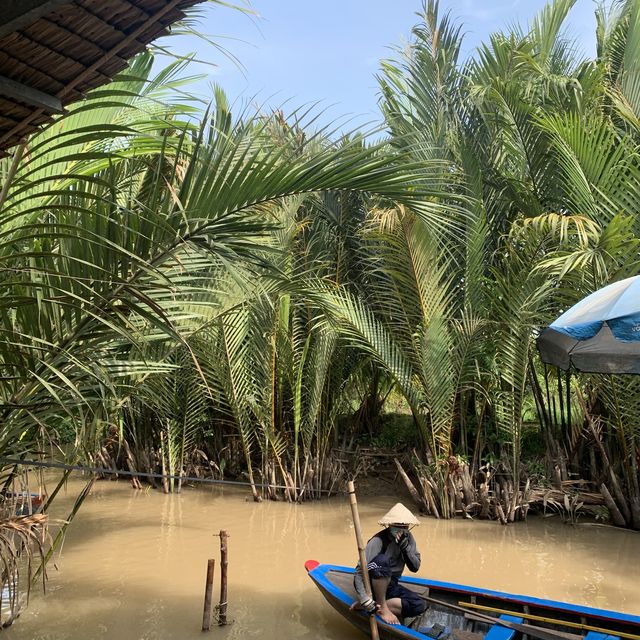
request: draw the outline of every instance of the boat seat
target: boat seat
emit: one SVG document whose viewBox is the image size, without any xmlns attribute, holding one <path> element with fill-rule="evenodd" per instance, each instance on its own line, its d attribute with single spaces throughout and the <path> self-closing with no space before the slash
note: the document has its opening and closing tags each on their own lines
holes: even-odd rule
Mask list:
<svg viewBox="0 0 640 640">
<path fill-rule="evenodd" d="M 512 640 L 517 632 L 515 630 L 495 624 L 492 626 L 484 637 L 484 640 Z M 504 614 L 499 616 L 499 619 L 516 623 L 523 623 L 523 618 Z"/>
<path fill-rule="evenodd" d="M 590 631 L 585 635 L 584 640 L 619 640 L 619 637 L 614 635 L 610 635 L 603 633 L 592 631 Z"/>
</svg>

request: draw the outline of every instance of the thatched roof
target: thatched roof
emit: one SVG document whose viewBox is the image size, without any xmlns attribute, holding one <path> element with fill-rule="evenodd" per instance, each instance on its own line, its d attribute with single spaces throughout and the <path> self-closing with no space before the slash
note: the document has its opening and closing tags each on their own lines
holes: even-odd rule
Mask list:
<svg viewBox="0 0 640 640">
<path fill-rule="evenodd" d="M 0 155 L 5 155 L 7 150 L 63 109 L 66 104 L 81 99 L 86 92 L 108 82 L 125 67 L 129 58 L 143 50 L 149 42 L 167 33 L 170 25 L 184 17 L 183 10 L 204 0 L 2 0 L 0 15 Z"/>
</svg>

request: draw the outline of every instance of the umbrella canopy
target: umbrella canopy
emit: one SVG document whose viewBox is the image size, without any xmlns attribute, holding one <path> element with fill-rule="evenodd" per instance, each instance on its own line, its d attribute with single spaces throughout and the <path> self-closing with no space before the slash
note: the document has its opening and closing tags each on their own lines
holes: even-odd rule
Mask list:
<svg viewBox="0 0 640 640">
<path fill-rule="evenodd" d="M 537 341 L 542 361 L 567 370 L 572 364 L 578 371 L 605 373 L 625 373 L 640 374 L 640 276 L 636 276 L 609 285 L 593 293 L 572 307 L 542 332 Z"/>
</svg>

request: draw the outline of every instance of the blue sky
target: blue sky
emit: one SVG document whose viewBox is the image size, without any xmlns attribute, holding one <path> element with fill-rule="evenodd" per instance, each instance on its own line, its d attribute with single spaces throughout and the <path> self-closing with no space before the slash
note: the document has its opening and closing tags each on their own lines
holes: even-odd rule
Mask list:
<svg viewBox="0 0 640 640">
<path fill-rule="evenodd" d="M 192 51 L 217 66 L 200 68 L 225 90 L 231 102 L 240 105 L 254 104 L 274 108 L 283 106 L 288 113 L 295 108 L 316 103 L 327 120 L 346 116 L 354 126 L 378 120 L 376 75 L 380 59 L 392 55 L 391 47 L 401 45 L 407 38 L 421 8 L 421 0 L 253 0 L 247 6 L 258 15 L 250 16 L 215 4 L 202 5 L 198 30 L 215 40 L 242 63 L 242 68 L 205 43 L 194 38 L 181 37 L 168 41 L 172 48 L 181 53 Z M 447 10 L 463 24 L 465 34 L 463 57 L 468 57 L 479 43 L 486 39 L 490 33 L 516 22 L 524 24 L 544 6 L 546 0 L 440 0 L 441 13 Z M 579 42 L 586 54 L 593 56 L 595 48 L 594 0 L 577 0 L 568 20 L 570 32 Z"/>
</svg>

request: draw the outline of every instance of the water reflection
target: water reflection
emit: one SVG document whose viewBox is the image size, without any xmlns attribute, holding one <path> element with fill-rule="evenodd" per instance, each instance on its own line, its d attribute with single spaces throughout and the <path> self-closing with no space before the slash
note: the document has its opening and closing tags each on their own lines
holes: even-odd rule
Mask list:
<svg viewBox="0 0 640 640">
<path fill-rule="evenodd" d="M 30 606 L 15 626 L 4 633 L 5 640 L 68 640 L 103 639 L 186 640 L 203 637 L 200 630 L 207 558 L 219 558 L 219 529 L 229 530 L 229 617 L 234 624 L 209 632 L 221 640 L 258 637 L 268 640 L 279 638 L 352 639 L 363 637 L 331 610 L 307 577 L 302 564 L 308 559 L 353 565 L 357 554 L 347 497 L 302 505 L 269 502 L 255 504 L 238 488 L 185 489 L 180 496 L 166 496 L 155 491 L 133 492 L 126 483 L 98 482 L 71 528 L 56 571 L 52 569 L 47 595 L 34 594 Z M 530 519 L 528 523 L 507 527 L 487 522 L 425 520 L 414 532 L 424 560 L 421 574 L 440 579 L 640 614 L 640 588 L 637 582 L 636 559 L 640 550 L 640 537 L 636 533 L 605 528 L 564 526 L 557 520 Z M 377 519 L 397 501 L 392 495 L 360 499 L 361 519 L 366 536 L 378 531 Z M 63 517 L 82 481 L 73 481 L 68 497 L 56 505 Z M 216 566 L 216 600 L 219 574 Z"/>
</svg>

